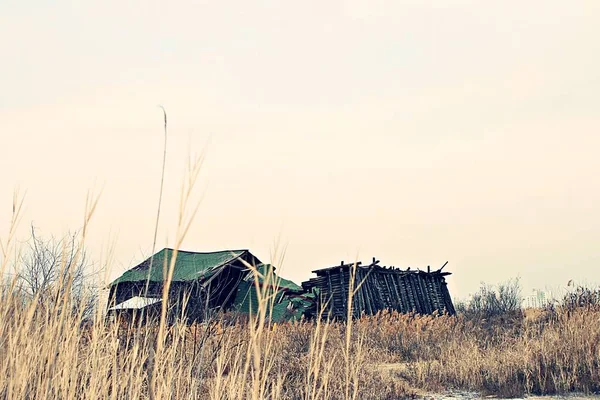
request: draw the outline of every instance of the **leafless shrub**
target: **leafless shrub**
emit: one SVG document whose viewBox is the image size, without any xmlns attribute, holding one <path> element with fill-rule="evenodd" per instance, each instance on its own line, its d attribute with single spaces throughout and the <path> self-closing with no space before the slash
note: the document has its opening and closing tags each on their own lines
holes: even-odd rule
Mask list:
<svg viewBox="0 0 600 400">
<path fill-rule="evenodd" d="M 600 288 L 593 289 L 582 286 L 578 286 L 575 290 L 564 295 L 561 304 L 562 307 L 567 310 L 572 311 L 576 309 L 584 309 L 591 310 L 589 309 L 600 310 Z"/>
<path fill-rule="evenodd" d="M 30 239 L 26 242 L 25 247 L 18 258 L 15 266 L 16 274 L 16 288 L 25 299 L 38 302 L 42 307 L 52 307 L 65 295 L 77 304 L 83 303 L 86 310 L 84 315 L 89 315 L 97 300 L 97 289 L 93 282 L 93 267 L 82 244 L 77 233 L 66 235 L 58 240 L 53 236 L 45 238 L 38 235 L 36 229 L 32 226 Z"/>
<path fill-rule="evenodd" d="M 517 312 L 521 310 L 522 297 L 520 283 L 518 278 L 514 278 L 494 286 L 483 283 L 478 292 L 477 291 L 467 303 L 458 303 L 457 311 L 461 311 L 466 315 L 484 318 L 488 318 L 500 315 Z"/>
</svg>

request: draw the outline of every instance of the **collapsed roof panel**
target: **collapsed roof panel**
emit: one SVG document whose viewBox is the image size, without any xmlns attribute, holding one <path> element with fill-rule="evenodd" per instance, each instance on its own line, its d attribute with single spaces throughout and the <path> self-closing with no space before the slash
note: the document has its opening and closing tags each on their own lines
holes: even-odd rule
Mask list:
<svg viewBox="0 0 600 400">
<path fill-rule="evenodd" d="M 251 270 L 238 286 L 238 290 L 234 302 L 234 310 L 246 314 L 258 315 L 259 311 L 259 296 L 266 300 L 265 304 L 270 308 L 266 312 L 270 319 L 275 322 L 294 320 L 300 319 L 307 309 L 306 305 L 297 301 L 303 294 L 303 288 L 289 280 L 282 278 L 274 273 L 275 267 L 269 264 L 262 264 L 256 268 L 257 275 Z M 260 295 L 257 291 L 257 282 Z"/>
<path fill-rule="evenodd" d="M 275 274 L 274 272 L 276 268 L 270 264 L 260 264 L 256 269 L 258 273 L 258 279 L 259 283 L 263 284 L 267 281 L 269 285 L 282 289 L 291 291 L 302 292 L 303 288 L 292 281 L 281 277 Z M 249 273 L 246 279 L 248 281 L 253 281 L 254 277 L 252 273 Z"/>
<path fill-rule="evenodd" d="M 216 269 L 230 263 L 239 258 L 244 258 L 246 262 L 254 263 L 258 264 L 257 259 L 246 250 L 230 250 L 206 253 L 198 253 L 179 250 L 177 253 L 176 265 L 174 270 L 173 281 L 192 281 L 204 278 L 209 275 Z M 111 283 L 111 286 L 121 283 L 128 282 L 136 282 L 145 281 L 149 278 L 150 282 L 160 282 L 164 281 L 164 271 L 165 262 L 168 267 L 173 255 L 173 249 L 165 248 L 154 255 L 152 262 L 152 270 L 149 272 L 150 262 L 151 258 L 148 258 L 137 266 L 127 271 L 120 277 Z"/>
</svg>

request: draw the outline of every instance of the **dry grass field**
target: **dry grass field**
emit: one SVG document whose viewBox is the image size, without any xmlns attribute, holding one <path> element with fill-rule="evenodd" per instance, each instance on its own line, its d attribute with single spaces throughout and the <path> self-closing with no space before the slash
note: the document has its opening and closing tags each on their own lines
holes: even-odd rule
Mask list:
<svg viewBox="0 0 600 400">
<path fill-rule="evenodd" d="M 265 322 L 269 302 L 265 300 L 257 318 L 236 323 L 226 316 L 195 326 L 161 325 L 160 321 L 143 325 L 127 324 L 122 321 L 82 320 L 82 311 L 66 297 L 51 308 L 26 303 L 4 290 L 0 304 L 0 397 L 14 399 L 74 398 L 155 399 L 207 398 L 212 399 L 393 399 L 458 389 L 509 397 L 576 392 L 590 393 L 600 390 L 600 310 L 593 307 L 532 312 L 499 317 L 493 320 L 445 316 L 422 316 L 385 313 L 348 323 L 310 321 L 297 323 L 269 324 Z"/>
</svg>

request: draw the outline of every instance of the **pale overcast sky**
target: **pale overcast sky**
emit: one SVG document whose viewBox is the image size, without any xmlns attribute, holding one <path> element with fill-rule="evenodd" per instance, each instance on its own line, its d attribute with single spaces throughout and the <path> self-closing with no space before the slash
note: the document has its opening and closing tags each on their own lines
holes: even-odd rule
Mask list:
<svg viewBox="0 0 600 400">
<path fill-rule="evenodd" d="M 115 243 L 110 279 L 150 255 L 162 158 L 162 103 L 169 113 L 169 152 L 159 247 L 173 244 L 180 186 L 187 154 L 205 150 L 206 159 L 198 186 L 203 196 L 199 214 L 182 248 L 197 252 L 246 247 L 266 262 L 275 241 L 288 245 L 282 274 L 298 282 L 309 278 L 313 269 L 375 256 L 384 264 L 405 267 L 437 267 L 448 261 L 450 291 L 459 298 L 475 291 L 481 281 L 493 283 L 520 275 L 525 289 L 564 286 L 568 280 L 600 282 L 600 1 L 325 1 L 4 1 L 0 2 L 0 219 L 6 236 L 15 187 L 27 192 L 19 240 L 25 240 L 31 221 L 45 234 L 58 234 L 80 227 L 87 190 L 104 188 L 87 245 L 97 259 L 109 243 Z"/>
</svg>

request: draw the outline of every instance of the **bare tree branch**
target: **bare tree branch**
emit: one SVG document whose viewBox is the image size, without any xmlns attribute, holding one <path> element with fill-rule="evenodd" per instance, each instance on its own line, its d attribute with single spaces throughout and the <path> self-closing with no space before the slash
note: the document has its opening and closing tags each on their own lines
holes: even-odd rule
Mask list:
<svg viewBox="0 0 600 400">
<path fill-rule="evenodd" d="M 27 248 L 19 258 L 16 267 L 16 271 L 19 287 L 24 296 L 31 301 L 38 301 L 41 305 L 50 307 L 55 306 L 58 301 L 65 296 L 73 301 L 73 306 L 80 307 L 85 307 L 91 312 L 97 300 L 97 289 L 93 284 L 93 266 L 89 259 L 77 233 L 67 235 L 60 239 L 53 237 L 46 239 L 38 236 L 35 228 L 32 224 L 31 231 L 31 236 L 27 243 Z"/>
</svg>

